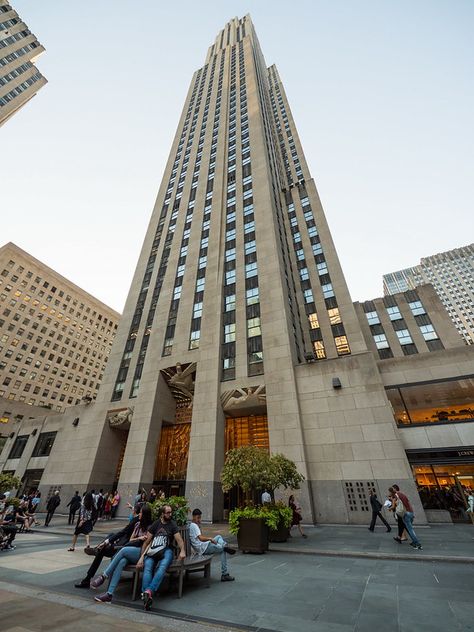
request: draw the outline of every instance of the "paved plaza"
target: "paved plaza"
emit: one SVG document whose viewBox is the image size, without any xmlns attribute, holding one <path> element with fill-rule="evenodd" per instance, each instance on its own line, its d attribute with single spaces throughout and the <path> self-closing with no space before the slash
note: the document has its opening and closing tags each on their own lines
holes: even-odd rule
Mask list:
<svg viewBox="0 0 474 632">
<path fill-rule="evenodd" d="M 177 598 L 176 587 L 167 583 L 155 600 L 152 613 L 143 613 L 141 601 L 132 602 L 130 575 L 125 575 L 117 590 L 113 605 L 100 605 L 93 601 L 94 591 L 74 589 L 73 583 L 83 576 L 92 559 L 79 548 L 73 553 L 68 552 L 71 529 L 59 515 L 48 530 L 42 527 L 31 534 L 18 534 L 16 551 L 0 553 L 0 629 L 5 632 L 78 631 L 134 630 L 134 632 L 168 631 L 249 630 L 295 632 L 403 631 L 474 630 L 474 527 L 469 525 L 443 526 L 419 528 L 419 536 L 424 545 L 423 551 L 415 551 L 406 545 L 397 545 L 383 528 L 372 534 L 362 527 L 307 527 L 308 539 L 303 541 L 297 534 L 285 544 L 275 544 L 265 555 L 235 555 L 230 561 L 235 583 L 220 583 L 218 558 L 213 561 L 211 588 L 207 588 L 199 575 L 189 577 L 181 600 Z M 113 525 L 98 522 L 95 533 L 95 542 L 112 527 L 121 526 L 118 522 Z M 225 532 L 223 524 L 203 528 L 205 533 Z"/>
</svg>

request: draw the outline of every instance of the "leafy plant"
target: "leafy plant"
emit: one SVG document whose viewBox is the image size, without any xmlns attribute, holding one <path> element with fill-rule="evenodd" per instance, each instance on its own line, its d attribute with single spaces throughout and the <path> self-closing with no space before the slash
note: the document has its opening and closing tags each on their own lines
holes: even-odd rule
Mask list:
<svg viewBox="0 0 474 632">
<path fill-rule="evenodd" d="M 0 473 L 0 493 L 4 493 L 11 490 L 15 490 L 19 488 L 21 484 L 21 479 L 10 474 Z"/>
<path fill-rule="evenodd" d="M 172 496 L 168 498 L 158 499 L 152 503 L 148 503 L 151 507 L 153 520 L 157 520 L 160 515 L 161 509 L 165 504 L 171 506 L 172 510 L 172 519 L 176 522 L 178 526 L 182 526 L 186 525 L 188 518 L 188 514 L 190 510 L 185 497 L 181 496 Z"/>
<path fill-rule="evenodd" d="M 231 534 L 236 535 L 239 530 L 241 518 L 254 518 L 263 519 L 270 530 L 275 531 L 282 526 L 289 528 L 292 520 L 292 510 L 280 501 L 273 504 L 266 504 L 262 506 L 249 506 L 232 510 L 229 515 L 229 530 Z"/>
<path fill-rule="evenodd" d="M 295 463 L 281 454 L 269 455 L 266 451 L 254 446 L 244 446 L 230 450 L 227 454 L 225 463 L 221 475 L 222 488 L 225 493 L 235 486 L 239 486 L 248 494 L 251 490 L 266 489 L 273 491 L 279 487 L 298 489 L 304 478 L 297 470 Z"/>
</svg>

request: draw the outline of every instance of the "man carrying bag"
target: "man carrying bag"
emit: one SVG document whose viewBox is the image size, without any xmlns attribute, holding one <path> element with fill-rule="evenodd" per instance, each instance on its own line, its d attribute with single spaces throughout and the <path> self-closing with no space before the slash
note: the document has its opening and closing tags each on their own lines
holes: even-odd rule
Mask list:
<svg viewBox="0 0 474 632">
<path fill-rule="evenodd" d="M 162 508 L 160 518 L 149 527 L 146 539 L 143 544 L 141 557 L 136 565 L 137 569 L 143 568 L 142 595 L 145 610 L 150 611 L 153 600 L 153 596 L 160 586 L 165 574 L 173 559 L 173 552 L 172 548 L 173 540 L 180 548 L 179 559 L 184 560 L 186 556 L 184 543 L 176 524 L 172 519 L 172 507 L 165 504 Z"/>
</svg>

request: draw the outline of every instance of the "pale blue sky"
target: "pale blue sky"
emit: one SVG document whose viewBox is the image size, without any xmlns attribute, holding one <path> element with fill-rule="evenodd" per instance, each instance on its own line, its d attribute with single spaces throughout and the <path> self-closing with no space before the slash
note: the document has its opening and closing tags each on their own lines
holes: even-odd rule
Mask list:
<svg viewBox="0 0 474 632">
<path fill-rule="evenodd" d="M 473 242 L 474 154 L 473 114 L 474 110 L 474 3 L 468 0 L 297 1 L 290 3 L 281 0 L 219 1 L 97 0 L 89 4 L 75 0 L 11 0 L 16 9 L 46 48 L 37 65 L 49 81 L 33 100 L 0 130 L 2 154 L 1 242 L 12 241 L 120 312 L 128 291 L 192 73 L 203 64 L 208 47 L 229 18 L 250 12 L 268 65 L 276 63 L 284 83 L 309 166 L 318 188 L 354 301 L 371 298 L 382 294 L 382 273 L 416 264 L 421 257 Z"/>
</svg>

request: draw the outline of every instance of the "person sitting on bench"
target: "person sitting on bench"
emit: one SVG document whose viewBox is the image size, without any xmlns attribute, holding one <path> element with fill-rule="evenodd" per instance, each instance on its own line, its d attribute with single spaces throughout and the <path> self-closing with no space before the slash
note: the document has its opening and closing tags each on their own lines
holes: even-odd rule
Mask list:
<svg viewBox="0 0 474 632">
<path fill-rule="evenodd" d="M 111 534 L 95 548 L 90 547 L 86 547 L 85 552 L 95 557 L 84 578 L 74 585 L 77 588 L 90 588 L 91 581 L 97 572 L 104 557 L 111 558 L 124 546 L 128 543 L 133 533 L 136 524 L 139 520 L 140 506 L 135 506 L 133 519 L 120 531 Z"/>
<path fill-rule="evenodd" d="M 192 511 L 192 521 L 189 526 L 189 535 L 192 548 L 197 553 L 203 555 L 211 555 L 215 553 L 219 553 L 221 557 L 221 582 L 234 581 L 235 578 L 228 573 L 227 566 L 227 553 L 231 555 L 235 554 L 235 549 L 229 547 L 221 535 L 217 535 L 213 538 L 203 536 L 200 529 L 202 512 L 198 507 Z"/>
</svg>

